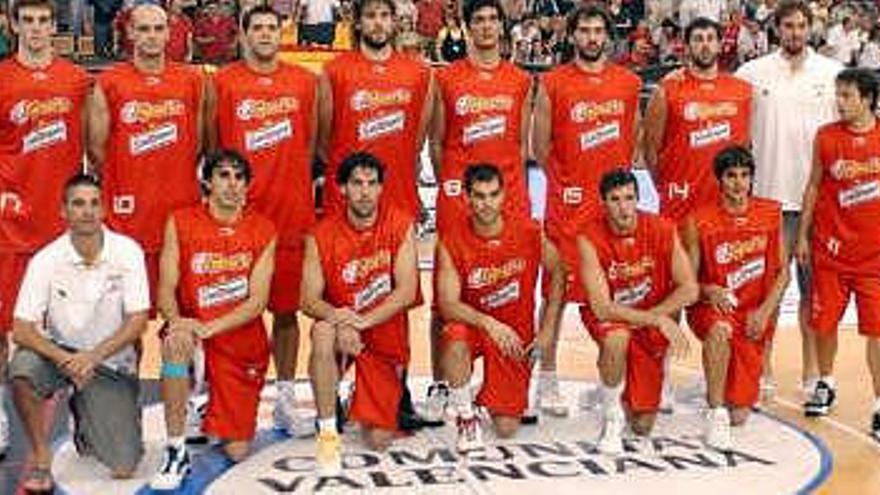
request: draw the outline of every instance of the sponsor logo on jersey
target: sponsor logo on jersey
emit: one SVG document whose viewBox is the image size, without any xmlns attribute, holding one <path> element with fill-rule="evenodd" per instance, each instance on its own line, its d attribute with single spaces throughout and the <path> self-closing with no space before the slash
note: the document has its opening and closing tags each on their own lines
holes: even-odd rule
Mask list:
<svg viewBox="0 0 880 495">
<path fill-rule="evenodd" d="M 390 273 L 386 272 L 379 274 L 363 288 L 355 294 L 353 309 L 356 312 L 360 312 L 370 307 L 392 292 L 392 278 Z"/>
<path fill-rule="evenodd" d="M 624 102 L 618 99 L 601 102 L 582 101 L 577 103 L 571 108 L 570 115 L 571 121 L 578 124 L 602 118 L 620 116 L 624 114 L 625 110 L 625 106 Z"/>
<path fill-rule="evenodd" d="M 293 127 L 290 119 L 286 119 L 252 131 L 245 132 L 245 146 L 248 151 L 255 151 L 270 147 L 293 136 Z"/>
<path fill-rule="evenodd" d="M 503 136 L 506 131 L 506 126 L 507 120 L 505 116 L 501 115 L 482 119 L 468 126 L 463 129 L 462 142 L 467 145 L 477 141 L 481 141 L 495 137 Z"/>
<path fill-rule="evenodd" d="M 841 207 L 847 208 L 875 200 L 880 198 L 880 181 L 875 181 L 877 180 L 858 184 L 845 190 L 841 190 L 838 195 L 838 200 Z"/>
<path fill-rule="evenodd" d="M 391 113 L 366 120 L 360 123 L 358 127 L 358 139 L 361 141 L 368 141 L 392 134 L 399 133 L 404 130 L 406 119 L 406 114 L 402 109 Z"/>
<path fill-rule="evenodd" d="M 459 97 L 455 103 L 455 114 L 458 116 L 463 116 L 471 114 L 478 114 L 490 112 L 505 112 L 509 111 L 513 108 L 514 102 L 513 98 L 508 95 L 498 95 L 485 97 L 466 94 Z"/>
<path fill-rule="evenodd" d="M 730 123 L 725 121 L 706 128 L 693 131 L 689 134 L 689 142 L 691 148 L 698 148 L 722 141 L 730 140 L 731 136 L 731 128 Z"/>
<path fill-rule="evenodd" d="M 135 156 L 169 146 L 178 141 L 178 128 L 176 124 L 172 122 L 152 129 L 148 131 L 130 136 L 129 149 L 131 155 Z"/>
<path fill-rule="evenodd" d="M 350 284 L 354 284 L 365 278 L 375 271 L 390 269 L 392 262 L 392 255 L 389 249 L 381 249 L 371 255 L 366 257 L 353 260 L 345 264 L 342 270 L 342 278 L 345 283 Z"/>
<path fill-rule="evenodd" d="M 520 297 L 520 283 L 518 280 L 514 280 L 509 283 L 494 291 L 480 298 L 480 304 L 485 308 L 491 310 L 518 301 Z"/>
<path fill-rule="evenodd" d="M 736 290 L 751 281 L 760 279 L 764 275 L 766 267 L 766 261 L 764 257 L 758 257 L 750 260 L 746 262 L 736 270 L 728 274 L 726 278 L 726 284 L 728 289 Z"/>
<path fill-rule="evenodd" d="M 650 277 L 646 277 L 636 284 L 626 287 L 615 289 L 612 298 L 615 303 L 630 307 L 636 306 L 645 300 L 652 291 L 652 281 Z"/>
<path fill-rule="evenodd" d="M 269 100 L 255 99 L 247 99 L 240 101 L 236 108 L 236 115 L 239 120 L 246 121 L 264 119 L 285 115 L 299 111 L 300 107 L 299 101 L 296 97 L 290 96 L 284 96 Z"/>
<path fill-rule="evenodd" d="M 580 137 L 580 147 L 582 151 L 594 148 L 604 143 L 619 140 L 621 135 L 620 128 L 620 123 L 617 121 L 613 121 L 581 134 Z"/>
<path fill-rule="evenodd" d="M 630 262 L 612 261 L 607 270 L 607 276 L 609 281 L 623 281 L 642 277 L 651 272 L 655 268 L 655 263 L 654 259 L 648 256 L 644 256 L 639 259 Z"/>
<path fill-rule="evenodd" d="M 468 289 L 478 289 L 491 286 L 520 274 L 526 270 L 526 262 L 522 257 L 508 260 L 500 265 L 474 268 L 469 272 L 466 278 Z"/>
<path fill-rule="evenodd" d="M 249 282 L 247 276 L 241 276 L 206 286 L 198 287 L 197 294 L 198 306 L 201 308 L 207 308 L 242 300 L 247 297 L 249 290 Z"/>
<path fill-rule="evenodd" d="M 683 116 L 686 121 L 700 121 L 712 119 L 732 117 L 738 115 L 738 107 L 736 103 L 732 102 L 687 102 L 683 109 Z"/>
<path fill-rule="evenodd" d="M 830 168 L 830 174 L 836 180 L 854 180 L 869 175 L 874 175 L 880 173 L 880 157 L 872 157 L 865 161 L 842 159 L 835 161 Z"/>
<path fill-rule="evenodd" d="M 744 259 L 757 253 L 765 253 L 769 241 L 767 235 L 761 234 L 755 235 L 747 239 L 737 241 L 725 242 L 718 245 L 715 250 L 715 260 L 719 265 L 723 265 L 740 262 Z"/>
<path fill-rule="evenodd" d="M 404 88 L 398 88 L 396 89 L 383 91 L 379 90 L 361 90 L 357 91 L 351 96 L 350 101 L 351 108 L 358 112 L 391 106 L 408 104 L 412 99 L 412 92 Z"/>
<path fill-rule="evenodd" d="M 160 120 L 181 116 L 185 113 L 185 106 L 182 100 L 176 99 L 166 99 L 152 102 L 134 100 L 125 102 L 120 109 L 120 120 L 126 124 L 145 124 Z"/>
<path fill-rule="evenodd" d="M 34 122 L 43 119 L 50 118 L 69 113 L 73 108 L 73 103 L 69 98 L 61 96 L 38 100 L 22 100 L 13 105 L 10 111 L 9 120 L 13 123 L 20 126 L 30 122 Z"/>
<path fill-rule="evenodd" d="M 199 275 L 220 274 L 218 273 L 245 271 L 249 270 L 253 261 L 252 253 L 248 252 L 240 252 L 228 254 L 212 252 L 198 252 L 193 255 L 190 265 L 192 273 Z"/>
<path fill-rule="evenodd" d="M 24 137 L 22 141 L 22 151 L 25 155 L 30 152 L 48 147 L 58 143 L 66 142 L 68 137 L 67 126 L 63 120 L 56 120 L 33 130 Z"/>
</svg>

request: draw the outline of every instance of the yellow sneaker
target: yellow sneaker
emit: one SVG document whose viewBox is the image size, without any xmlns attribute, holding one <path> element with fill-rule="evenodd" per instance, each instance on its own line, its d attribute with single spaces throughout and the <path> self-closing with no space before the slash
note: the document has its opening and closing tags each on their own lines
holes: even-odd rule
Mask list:
<svg viewBox="0 0 880 495">
<path fill-rule="evenodd" d="M 334 431 L 323 431 L 318 433 L 317 439 L 316 468 L 319 476 L 336 476 L 340 474 L 342 470 L 341 451 L 341 439 L 338 433 Z"/>
</svg>

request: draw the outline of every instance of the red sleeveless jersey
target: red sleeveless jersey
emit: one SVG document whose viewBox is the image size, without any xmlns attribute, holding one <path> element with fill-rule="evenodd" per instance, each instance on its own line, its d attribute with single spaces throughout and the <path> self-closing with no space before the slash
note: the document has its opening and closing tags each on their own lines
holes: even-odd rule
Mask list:
<svg viewBox="0 0 880 495">
<path fill-rule="evenodd" d="M 510 222 L 529 215 L 529 205 L 521 144 L 522 112 L 523 104 L 530 95 L 531 78 L 527 73 L 504 60 L 494 69 L 477 68 L 469 59 L 461 59 L 439 71 L 437 79 L 445 115 L 445 130 L 437 205 L 438 227 L 442 230 L 447 222 L 467 217 L 463 196 L 464 192 L 463 180 L 466 166 L 480 162 L 492 163 L 500 168 L 505 184 L 505 216 Z"/>
<path fill-rule="evenodd" d="M 661 83 L 667 101 L 667 115 L 665 131 L 658 155 L 657 173 L 658 179 L 657 188 L 660 199 L 661 214 L 676 222 L 681 221 L 698 206 L 715 203 L 718 199 L 718 191 L 713 173 L 713 161 L 717 153 L 726 147 L 735 144 L 748 146 L 750 142 L 750 121 L 752 90 L 750 84 L 728 74 L 720 74 L 713 80 L 698 79 L 686 70 L 681 80 L 665 80 Z"/>
<path fill-rule="evenodd" d="M 842 121 L 821 127 L 816 136 L 818 156 L 822 169 L 822 177 L 814 212 L 812 250 L 815 263 L 831 267 L 835 270 L 854 274 L 877 273 L 880 268 L 880 165 L 880 124 L 866 133 L 856 133 L 848 129 Z"/>
<path fill-rule="evenodd" d="M 347 307 L 359 314 L 364 314 L 382 303 L 395 288 L 394 271 L 396 256 L 413 221 L 409 214 L 391 207 L 382 207 L 375 225 L 365 230 L 358 230 L 351 226 L 344 212 L 337 212 L 327 216 L 318 222 L 313 231 L 319 254 L 322 271 L 325 281 L 324 299 L 336 307 Z M 401 311 L 389 320 L 361 333 L 362 340 L 370 350 L 399 362 L 406 362 L 409 358 L 408 327 L 407 311 Z"/>
<path fill-rule="evenodd" d="M 647 310 L 660 303 L 673 290 L 672 273 L 672 258 L 673 242 L 676 229 L 675 225 L 664 219 L 652 214 L 639 213 L 635 232 L 623 236 L 612 231 L 605 218 L 594 220 L 586 225 L 584 234 L 594 247 L 601 267 L 605 275 L 611 298 L 615 303 L 638 309 Z M 589 316 L 595 321 L 595 317 L 590 312 Z"/>
<path fill-rule="evenodd" d="M 199 193 L 197 185 L 198 121 L 202 91 L 202 77 L 196 68 L 169 62 L 161 75 L 150 75 L 139 72 L 131 63 L 120 63 L 102 73 L 98 80 L 106 98 L 110 117 L 110 128 L 103 174 L 105 193 L 110 203 L 108 222 L 111 227 L 138 240 L 147 253 L 157 252 L 161 246 L 163 227 L 168 215 L 176 209 L 198 203 Z"/>
<path fill-rule="evenodd" d="M 82 114 L 84 102 L 90 86 L 90 78 L 82 69 L 65 60 L 56 58 L 44 69 L 29 69 L 12 57 L 0 64 L 0 252 L 32 253 L 62 232 L 65 226 L 59 214 L 61 207 L 61 194 L 65 181 L 82 168 L 83 147 L 82 138 Z"/>
<path fill-rule="evenodd" d="M 177 293 L 181 315 L 205 322 L 226 315 L 250 296 L 250 276 L 259 258 L 275 236 L 275 229 L 269 220 L 257 213 L 247 213 L 233 225 L 220 224 L 212 217 L 205 206 L 196 206 L 175 211 L 172 216 L 178 238 L 179 254 L 178 268 L 180 276 Z M 269 345 L 262 318 L 258 316 L 240 327 L 205 340 L 206 349 L 244 360 L 254 360 L 268 355 Z"/>
<path fill-rule="evenodd" d="M 750 197 L 748 208 L 744 214 L 736 215 L 726 210 L 718 204 L 708 205 L 698 208 L 693 217 L 699 235 L 700 265 L 698 276 L 700 284 L 712 284 L 731 289 L 738 301 L 737 311 L 756 309 L 766 298 L 775 280 L 779 267 L 781 207 L 776 201 Z M 694 307 L 705 306 L 702 302 Z"/>
<path fill-rule="evenodd" d="M 236 62 L 222 68 L 214 78 L 217 97 L 217 119 L 220 146 L 225 149 L 235 149 L 248 159 L 253 171 L 254 178 L 249 190 L 248 204 L 273 221 L 279 232 L 278 246 L 302 246 L 302 237 L 315 221 L 309 146 L 314 131 L 312 127 L 317 79 L 311 72 L 296 66 L 281 63 L 275 72 L 268 74 L 256 73 L 243 62 Z"/>
<path fill-rule="evenodd" d="M 608 171 L 620 167 L 630 169 L 636 143 L 635 117 L 638 110 L 641 79 L 628 69 L 609 63 L 598 73 L 588 73 L 572 62 L 553 70 L 544 77 L 544 86 L 552 108 L 550 152 L 546 166 L 547 180 L 547 219 L 563 220 L 590 217 L 601 213 L 598 186 L 602 176 Z"/>
<path fill-rule="evenodd" d="M 324 207 L 326 213 L 344 210 L 344 203 L 335 178 L 340 163 L 350 154 L 361 151 L 372 153 L 385 165 L 386 179 L 383 188 L 383 201 L 412 215 L 418 215 L 420 204 L 416 190 L 418 158 L 422 143 L 417 142 L 418 127 L 426 100 L 431 70 L 423 63 L 396 52 L 385 62 L 374 62 L 356 51 L 342 54 L 326 65 L 324 70 L 329 79 L 333 96 L 333 128 L 329 145 L 329 161 L 326 172 Z"/>
<path fill-rule="evenodd" d="M 485 239 L 474 232 L 469 219 L 465 218 L 453 225 L 440 237 L 446 248 L 459 275 L 461 286 L 461 300 L 483 314 L 487 314 L 513 328 L 526 344 L 534 338 L 534 315 L 535 287 L 541 259 L 541 231 L 539 225 L 532 221 L 506 221 L 500 236 Z"/>
</svg>

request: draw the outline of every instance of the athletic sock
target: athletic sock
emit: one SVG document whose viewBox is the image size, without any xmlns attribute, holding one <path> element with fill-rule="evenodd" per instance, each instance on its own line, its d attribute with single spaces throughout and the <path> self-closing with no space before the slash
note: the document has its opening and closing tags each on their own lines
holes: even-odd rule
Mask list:
<svg viewBox="0 0 880 495">
<path fill-rule="evenodd" d="M 167 442 L 167 446 L 173 447 L 177 449 L 185 449 L 185 436 L 174 436 L 172 437 L 168 437 Z"/>
<path fill-rule="evenodd" d="M 834 378 L 835 377 L 828 375 L 830 376 L 822 376 L 818 379 L 823 382 L 829 387 L 832 389 L 836 389 L 836 382 Z"/>
<path fill-rule="evenodd" d="M 318 418 L 318 429 L 320 433 L 330 432 L 337 433 L 337 418 L 333 416 L 326 418 Z"/>
<path fill-rule="evenodd" d="M 880 413 L 880 397 L 877 397 L 875 400 L 873 408 L 873 412 L 876 413 Z"/>
<path fill-rule="evenodd" d="M 601 387 L 603 408 L 606 412 L 614 408 L 620 408 L 620 401 L 623 389 L 623 383 L 621 383 L 616 386 L 608 386 L 603 384 Z"/>
<path fill-rule="evenodd" d="M 462 416 L 469 417 L 474 415 L 470 386 L 467 384 L 459 387 L 450 387 L 449 402 L 455 412 Z"/>
</svg>

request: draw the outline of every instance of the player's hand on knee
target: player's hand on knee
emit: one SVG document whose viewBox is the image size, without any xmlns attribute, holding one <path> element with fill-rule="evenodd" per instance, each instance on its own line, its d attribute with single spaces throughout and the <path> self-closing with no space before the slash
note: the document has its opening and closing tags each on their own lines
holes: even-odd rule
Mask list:
<svg viewBox="0 0 880 495">
<path fill-rule="evenodd" d="M 809 264 L 810 260 L 810 244 L 809 240 L 805 237 L 799 236 L 795 246 L 794 255 L 798 264 L 805 266 Z"/>
<path fill-rule="evenodd" d="M 664 316 L 659 319 L 657 327 L 659 330 L 669 342 L 669 351 L 672 357 L 678 359 L 686 358 L 689 350 L 689 342 L 684 332 L 678 324 L 669 317 Z"/>
<path fill-rule="evenodd" d="M 716 285 L 708 285 L 703 289 L 710 304 L 723 314 L 730 314 L 736 309 L 738 301 L 734 294 L 730 289 Z"/>
<path fill-rule="evenodd" d="M 746 336 L 751 340 L 756 341 L 762 338 L 770 317 L 770 313 L 762 308 L 759 309 L 749 314 L 746 323 Z"/>
<path fill-rule="evenodd" d="M 337 327 L 337 346 L 339 351 L 345 354 L 353 355 L 357 355 L 363 350 L 364 346 L 357 329 L 352 326 L 347 325 Z"/>
<path fill-rule="evenodd" d="M 327 321 L 331 325 L 338 327 L 350 326 L 356 329 L 360 328 L 362 317 L 349 308 L 336 308 L 332 313 Z"/>
<path fill-rule="evenodd" d="M 525 350 L 521 341 L 515 331 L 509 326 L 497 320 L 492 319 L 490 324 L 486 327 L 490 337 L 496 344 L 505 356 L 517 359 L 522 359 L 525 355 Z"/>
</svg>

